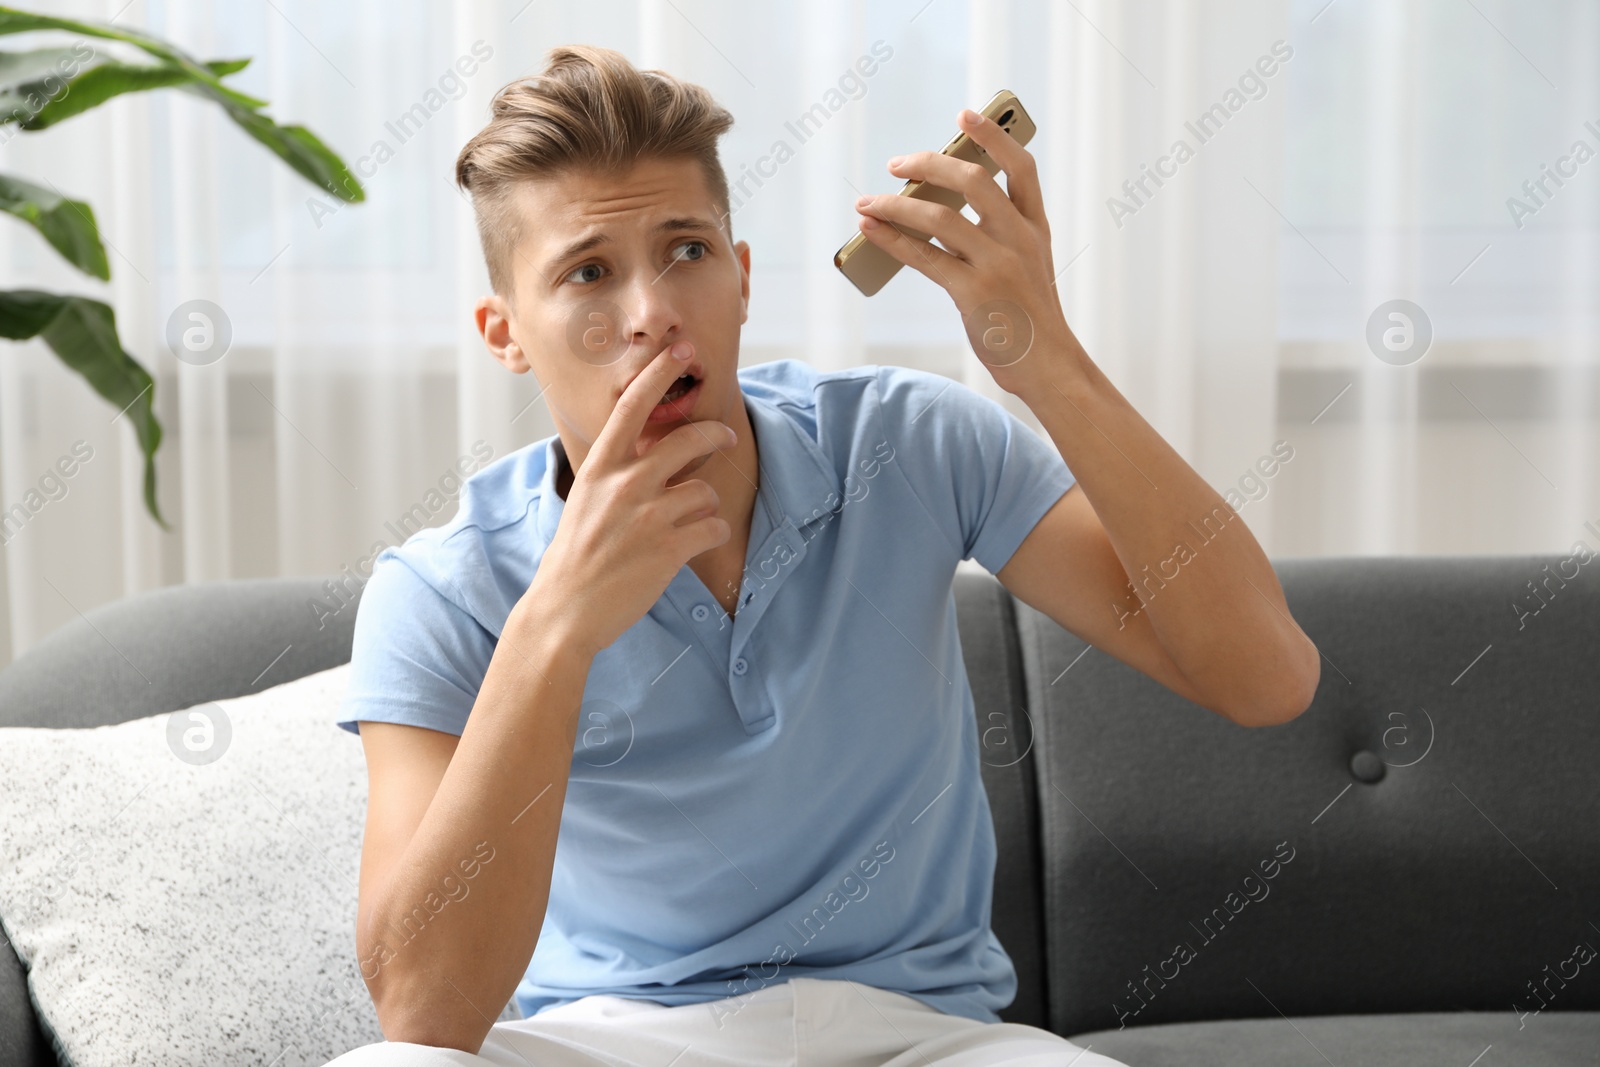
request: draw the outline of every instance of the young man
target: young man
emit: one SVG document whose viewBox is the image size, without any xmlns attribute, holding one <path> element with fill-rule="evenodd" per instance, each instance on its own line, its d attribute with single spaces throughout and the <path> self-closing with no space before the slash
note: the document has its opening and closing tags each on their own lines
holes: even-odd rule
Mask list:
<svg viewBox="0 0 1600 1067">
<path fill-rule="evenodd" d="M 999 300 L 1032 331 L 1025 356 L 986 363 L 997 381 L 1037 413 L 1055 448 L 994 402 L 939 375 L 880 365 L 824 373 L 792 359 L 738 368 L 750 290 L 749 245 L 733 239 L 717 141 L 733 120 L 707 93 L 600 48 L 556 48 L 543 75 L 501 89 L 490 122 L 459 154 L 456 179 L 472 196 L 493 289 L 475 308 L 486 347 L 513 373 L 534 373 L 558 431 L 468 478 L 454 519 L 380 554 L 358 612 L 349 692 L 340 725 L 362 738 L 371 780 L 355 944 L 387 1042 L 346 1053 L 339 1065 L 432 1063 L 1115 1064 L 1044 1030 L 997 1021 L 1016 993 L 1016 971 L 989 927 L 996 851 L 950 589 L 957 562 L 975 558 L 1021 600 L 1202 707 L 1246 727 L 1286 722 L 1308 706 L 1319 679 L 1318 652 L 1292 620 L 1270 565 L 1241 520 L 1119 395 L 1075 341 L 1055 297 L 1049 239 L 1033 158 L 997 127 L 963 112 L 962 125 L 1006 170 L 1008 194 L 980 168 L 924 151 L 891 163 L 892 174 L 961 189 L 982 220 L 900 197 L 864 198 L 859 208 L 868 238 L 946 289 L 965 316 Z M 934 234 L 943 247 L 904 235 L 902 225 Z M 511 997 L 525 1018 L 495 1022 Z"/>
</svg>

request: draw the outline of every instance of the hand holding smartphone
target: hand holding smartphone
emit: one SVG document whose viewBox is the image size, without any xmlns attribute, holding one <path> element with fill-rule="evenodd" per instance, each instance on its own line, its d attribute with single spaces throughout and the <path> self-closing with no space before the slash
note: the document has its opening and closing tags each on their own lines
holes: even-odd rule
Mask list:
<svg viewBox="0 0 1600 1067">
<path fill-rule="evenodd" d="M 866 296 L 873 296 L 902 268 L 902 263 L 867 239 L 865 234 L 858 232 L 834 255 L 835 266 Z M 1037 128 L 1013 92 L 1000 89 L 980 111 L 1024 146 L 1031 140 Z M 959 192 L 919 180 L 909 180 L 898 194 L 945 205 L 959 212 L 965 205 L 965 198 Z M 986 151 L 964 133 L 959 133 L 940 150 L 944 154 L 983 166 L 992 177 L 1001 168 Z M 900 230 L 908 236 L 920 240 L 927 240 L 930 235 L 901 224 Z"/>
</svg>

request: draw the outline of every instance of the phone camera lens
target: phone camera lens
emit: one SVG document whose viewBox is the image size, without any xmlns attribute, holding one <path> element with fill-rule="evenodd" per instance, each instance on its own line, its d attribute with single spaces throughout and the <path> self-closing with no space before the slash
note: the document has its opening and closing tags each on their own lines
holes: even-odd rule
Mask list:
<svg viewBox="0 0 1600 1067">
<path fill-rule="evenodd" d="M 1007 109 L 1000 117 L 996 123 L 1004 127 L 1010 120 L 1015 112 L 1011 109 Z"/>
</svg>

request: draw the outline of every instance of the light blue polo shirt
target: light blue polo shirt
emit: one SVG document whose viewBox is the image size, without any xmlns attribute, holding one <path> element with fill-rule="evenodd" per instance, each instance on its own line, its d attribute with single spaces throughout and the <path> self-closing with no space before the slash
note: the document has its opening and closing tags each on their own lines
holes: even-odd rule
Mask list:
<svg viewBox="0 0 1600 1067">
<path fill-rule="evenodd" d="M 544 925 L 515 999 L 524 1017 L 596 992 L 680 1005 L 733 996 L 797 976 L 853 980 L 908 995 L 941 1011 L 992 1023 L 1016 995 L 1015 967 L 990 928 L 996 843 L 980 766 L 975 710 L 960 649 L 952 584 L 958 561 L 970 558 L 995 573 L 1075 479 L 1053 445 L 994 401 L 942 375 L 888 365 L 824 371 L 786 359 L 739 369 L 761 469 L 738 608 L 732 617 L 686 564 L 644 616 L 595 657 L 585 685 Z M 506 618 L 531 581 L 560 519 L 558 436 L 549 436 L 489 464 L 465 480 L 456 516 L 378 554 L 357 611 L 349 687 L 338 725 L 355 733 L 357 719 L 406 723 L 461 735 Z"/>
</svg>

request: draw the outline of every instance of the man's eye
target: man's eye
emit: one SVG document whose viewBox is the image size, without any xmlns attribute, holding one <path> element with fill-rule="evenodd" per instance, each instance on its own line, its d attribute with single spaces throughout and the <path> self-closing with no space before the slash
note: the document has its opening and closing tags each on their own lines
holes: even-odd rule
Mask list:
<svg viewBox="0 0 1600 1067">
<path fill-rule="evenodd" d="M 689 248 L 696 248 L 700 249 L 700 254 L 692 256 L 679 255 L 675 257 L 678 261 L 697 262 L 709 254 L 709 246 L 707 242 L 696 240 L 685 242 L 677 247 L 673 252 L 680 253 Z M 591 263 L 576 268 L 568 274 L 564 280 L 585 284 L 599 280 L 599 275 L 586 278 L 574 277 L 583 271 L 589 270 L 604 271 L 600 265 Z"/>
<path fill-rule="evenodd" d="M 686 260 L 692 262 L 703 258 L 709 252 L 709 247 L 706 242 L 696 240 L 686 242 L 680 245 L 676 251 L 681 251 L 688 248 L 697 247 L 702 250 L 702 254 Z"/>
</svg>

